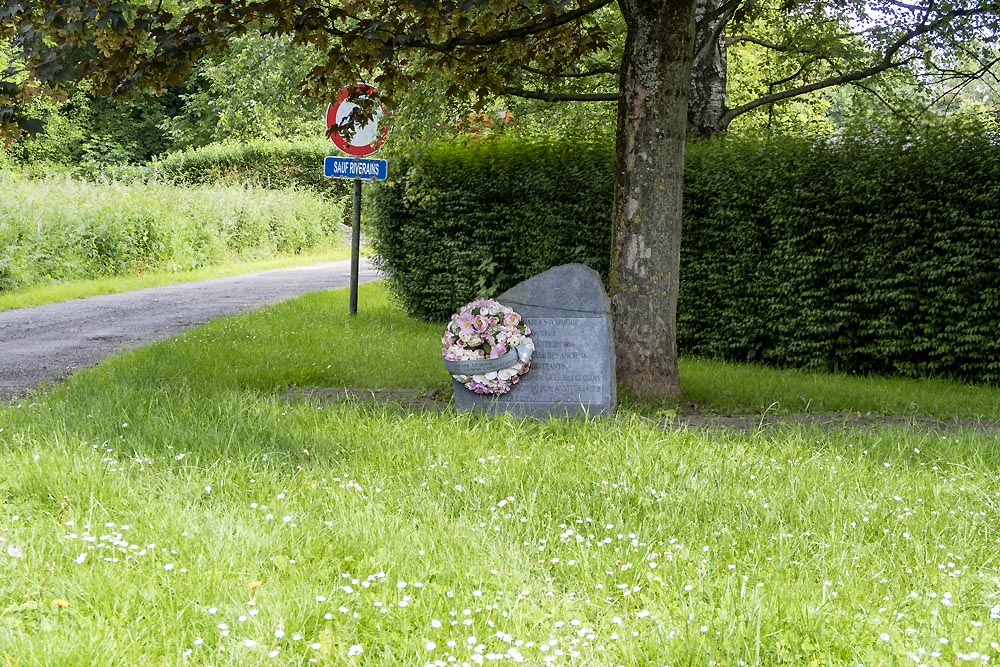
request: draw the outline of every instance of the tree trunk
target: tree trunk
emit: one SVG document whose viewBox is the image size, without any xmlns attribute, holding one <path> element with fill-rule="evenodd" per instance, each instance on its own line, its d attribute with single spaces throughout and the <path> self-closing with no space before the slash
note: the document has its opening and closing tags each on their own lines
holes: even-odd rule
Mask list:
<svg viewBox="0 0 1000 667">
<path fill-rule="evenodd" d="M 705 139 L 723 132 L 728 124 L 724 119 L 726 108 L 727 58 L 724 27 L 731 16 L 729 12 L 722 12 L 723 0 L 696 0 L 695 13 L 696 29 L 694 59 L 692 67 L 691 84 L 688 118 L 690 137 Z"/>
<path fill-rule="evenodd" d="M 615 185 L 610 282 L 615 327 L 618 381 L 630 395 L 639 400 L 680 394 L 676 337 L 676 307 L 678 298 L 684 156 L 694 35 L 693 0 L 619 0 L 628 29 L 620 76 L 620 93 L 617 123 Z"/>
</svg>

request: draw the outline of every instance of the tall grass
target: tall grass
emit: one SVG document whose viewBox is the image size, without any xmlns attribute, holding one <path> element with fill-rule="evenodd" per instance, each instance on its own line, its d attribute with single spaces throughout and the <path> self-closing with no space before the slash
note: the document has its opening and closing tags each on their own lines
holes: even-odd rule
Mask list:
<svg viewBox="0 0 1000 667">
<path fill-rule="evenodd" d="M 343 208 L 306 192 L 276 191 L 254 188 L 210 186 L 186 188 L 156 183 L 94 184 L 59 176 L 40 181 L 26 179 L 10 172 L 0 172 L 0 185 L 5 193 L 0 205 L 0 293 L 45 282 L 161 271 L 177 272 L 204 267 L 236 259 L 256 259 L 326 247 L 341 242 L 339 224 L 343 218 Z"/>
<path fill-rule="evenodd" d="M 349 319 L 344 292 L 317 293 L 264 311 L 219 321 L 148 349 L 126 354 L 73 377 L 65 384 L 0 412 L 0 664 L 33 665 L 566 665 L 947 665 L 1000 660 L 1000 537 L 994 520 L 1000 499 L 1000 455 L 993 439 L 955 431 L 929 434 L 897 429 L 855 431 L 791 427 L 743 435 L 725 431 L 664 432 L 627 413 L 616 419 L 543 421 L 289 401 L 282 397 L 290 385 L 446 387 L 435 327 L 404 318 L 375 285 L 362 286 L 359 316 Z"/>
</svg>

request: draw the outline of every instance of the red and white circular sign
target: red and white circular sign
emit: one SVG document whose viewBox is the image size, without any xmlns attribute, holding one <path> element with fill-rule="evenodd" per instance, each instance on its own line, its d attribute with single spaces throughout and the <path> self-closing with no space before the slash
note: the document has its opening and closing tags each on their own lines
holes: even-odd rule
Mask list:
<svg viewBox="0 0 1000 667">
<path fill-rule="evenodd" d="M 376 152 L 384 143 L 389 131 L 389 124 L 383 120 L 386 115 L 385 108 L 379 103 L 373 118 L 367 122 L 352 127 L 352 113 L 360 107 L 347 99 L 353 94 L 356 99 L 377 99 L 377 90 L 369 84 L 359 83 L 343 89 L 337 95 L 335 103 L 329 105 L 326 114 L 326 120 L 328 135 L 336 146 L 346 154 L 358 157 L 370 155 Z"/>
</svg>

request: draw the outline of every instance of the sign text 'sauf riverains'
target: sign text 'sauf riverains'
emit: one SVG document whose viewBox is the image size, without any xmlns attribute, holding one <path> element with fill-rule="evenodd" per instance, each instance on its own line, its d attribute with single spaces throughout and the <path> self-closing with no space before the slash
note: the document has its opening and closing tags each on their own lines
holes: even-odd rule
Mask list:
<svg viewBox="0 0 1000 667">
<path fill-rule="evenodd" d="M 326 177 L 331 178 L 377 180 L 387 180 L 387 160 L 363 159 L 328 156 L 324 162 L 324 172 Z"/>
</svg>

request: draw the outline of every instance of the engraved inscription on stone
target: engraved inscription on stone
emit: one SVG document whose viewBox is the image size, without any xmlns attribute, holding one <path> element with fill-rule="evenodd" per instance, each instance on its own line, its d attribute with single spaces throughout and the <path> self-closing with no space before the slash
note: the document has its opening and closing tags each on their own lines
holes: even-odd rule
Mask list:
<svg viewBox="0 0 1000 667">
<path fill-rule="evenodd" d="M 616 397 L 615 365 L 609 301 L 597 273 L 584 265 L 570 264 L 557 267 L 523 282 L 497 297 L 498 301 L 520 313 L 532 331 L 531 336 L 535 346 L 530 369 L 508 393 L 500 396 L 482 396 L 474 394 L 458 382 L 454 382 L 456 406 L 460 409 L 479 410 L 491 414 L 510 412 L 519 416 L 570 415 L 585 412 L 592 415 L 613 413 Z"/>
<path fill-rule="evenodd" d="M 601 350 L 588 348 L 588 341 L 600 341 L 604 334 L 602 329 L 606 325 L 598 318 L 545 318 L 535 317 L 526 321 L 532 329 L 536 349 L 530 370 L 515 388 L 522 402 L 553 403 L 560 401 L 586 405 L 600 404 L 608 382 L 592 361 L 602 356 Z"/>
</svg>

